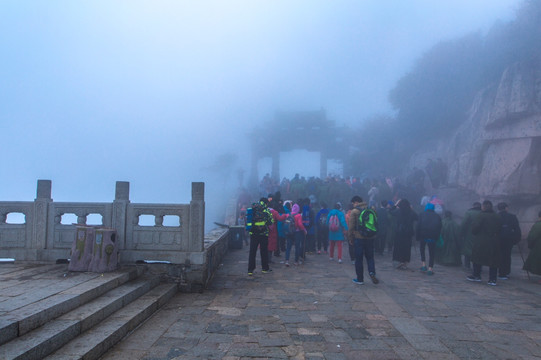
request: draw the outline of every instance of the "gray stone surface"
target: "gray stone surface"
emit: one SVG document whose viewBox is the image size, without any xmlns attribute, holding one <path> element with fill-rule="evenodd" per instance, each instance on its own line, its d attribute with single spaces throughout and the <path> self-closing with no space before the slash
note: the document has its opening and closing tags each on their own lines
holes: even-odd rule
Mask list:
<svg viewBox="0 0 541 360">
<path fill-rule="evenodd" d="M 455 119 L 461 123 L 460 127 L 441 139 L 427 140 L 420 150 L 411 156 L 409 168 L 417 167 L 424 170 L 429 158 L 434 159 L 441 158 L 448 166 L 448 183 L 454 187 L 471 192 L 473 196 L 468 197 L 466 206 L 456 203 L 456 198 L 436 189 L 432 190 L 427 187 L 427 195 L 437 194 L 445 202 L 447 209 L 459 215 L 475 201 L 487 198 L 494 202 L 505 201 L 510 205 L 510 211 L 517 214 L 525 232 L 537 218 L 541 189 L 541 178 L 539 174 L 539 161 L 541 142 L 541 62 L 537 61 L 517 62 L 505 70 L 499 80 L 490 86 L 479 91 L 472 101 L 470 109 L 464 119 Z M 427 180 L 425 187 L 431 186 Z"/>
<path fill-rule="evenodd" d="M 104 355 L 101 360 L 122 359 L 394 359 L 533 359 L 541 356 L 541 327 L 539 320 L 540 277 L 529 279 L 520 269 L 521 261 L 518 254 L 513 254 L 513 267 L 510 280 L 500 281 L 496 287 L 466 281 L 467 271 L 460 267 L 435 266 L 435 275 L 430 277 L 418 271 L 402 271 L 393 269 L 389 253 L 376 258 L 376 268 L 381 282 L 377 286 L 368 281 L 362 287 L 353 283 L 354 265 L 329 262 L 327 255 L 309 255 L 305 266 L 287 268 L 277 262 L 283 258 L 274 258 L 273 273 L 261 274 L 258 268 L 253 277 L 246 276 L 248 248 L 229 252 L 209 289 L 202 293 L 179 293 L 152 317 Z M 412 248 L 412 260 L 419 257 Z"/>
</svg>

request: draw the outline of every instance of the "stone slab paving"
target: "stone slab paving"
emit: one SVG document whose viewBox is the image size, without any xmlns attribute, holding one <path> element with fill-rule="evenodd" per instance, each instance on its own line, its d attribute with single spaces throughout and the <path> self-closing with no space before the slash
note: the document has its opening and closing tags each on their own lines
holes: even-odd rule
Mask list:
<svg viewBox="0 0 541 360">
<path fill-rule="evenodd" d="M 473 283 L 464 279 L 469 273 L 465 268 L 436 266 L 434 277 L 417 271 L 394 270 L 390 254 L 376 257 L 376 269 L 381 282 L 377 286 L 366 280 L 364 285 L 353 284 L 354 267 L 348 260 L 342 264 L 329 261 L 327 255 L 308 255 L 305 265 L 287 268 L 278 263 L 273 264 L 274 272 L 262 275 L 259 268 L 252 278 L 247 276 L 248 248 L 240 250 L 231 250 L 208 290 L 195 294 L 178 294 L 151 318 L 102 357 L 103 360 L 120 359 L 160 360 L 165 359 L 491 359 L 541 359 L 541 292 L 540 277 L 529 278 L 520 268 L 522 261 L 518 253 L 514 254 L 511 278 L 493 287 L 483 282 Z M 412 248 L 412 259 L 419 259 L 417 253 Z M 417 269 L 421 264 L 415 261 L 410 267 Z M 486 278 L 489 269 L 483 269 Z"/>
</svg>

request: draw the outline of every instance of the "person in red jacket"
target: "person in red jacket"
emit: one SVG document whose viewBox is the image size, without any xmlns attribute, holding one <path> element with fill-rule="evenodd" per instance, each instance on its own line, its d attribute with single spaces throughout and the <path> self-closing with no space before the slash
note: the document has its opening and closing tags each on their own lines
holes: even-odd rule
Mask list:
<svg viewBox="0 0 541 360">
<path fill-rule="evenodd" d="M 272 258 L 274 252 L 278 250 L 278 236 L 277 225 L 278 221 L 283 221 L 290 215 L 286 213 L 280 214 L 274 208 L 269 208 L 272 215 L 274 221 L 272 225 L 269 226 L 268 249 L 269 263 L 273 263 Z"/>
</svg>

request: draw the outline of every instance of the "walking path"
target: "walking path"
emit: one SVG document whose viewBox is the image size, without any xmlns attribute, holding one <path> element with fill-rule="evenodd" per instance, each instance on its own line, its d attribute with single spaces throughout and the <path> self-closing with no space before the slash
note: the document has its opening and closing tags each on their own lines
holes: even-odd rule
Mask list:
<svg viewBox="0 0 541 360">
<path fill-rule="evenodd" d="M 514 254 L 512 273 L 509 280 L 498 282 L 498 286 L 487 286 L 488 269 L 483 268 L 484 282 L 468 282 L 465 276 L 469 274 L 464 268 L 435 266 L 435 275 L 428 276 L 418 271 L 397 270 L 393 268 L 390 255 L 376 256 L 376 268 L 380 283 L 374 286 L 366 275 L 364 285 L 353 284 L 354 266 L 346 259 L 343 264 L 330 262 L 327 255 L 309 255 L 305 265 L 286 268 L 281 264 L 275 263 L 271 274 L 261 274 L 260 267 L 252 278 L 247 276 L 248 247 L 230 251 L 208 290 L 202 293 L 177 295 L 151 318 L 103 356 L 103 360 L 124 359 L 370 359 L 541 359 L 541 286 L 534 275 L 530 281 L 520 268 L 522 261 L 518 253 Z M 419 269 L 418 254 L 412 248 L 412 268 Z"/>
</svg>

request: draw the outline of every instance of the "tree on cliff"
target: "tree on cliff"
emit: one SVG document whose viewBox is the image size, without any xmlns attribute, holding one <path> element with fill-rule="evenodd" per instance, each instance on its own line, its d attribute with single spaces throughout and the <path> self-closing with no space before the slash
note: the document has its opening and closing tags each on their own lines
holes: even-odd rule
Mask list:
<svg viewBox="0 0 541 360">
<path fill-rule="evenodd" d="M 403 135 L 417 139 L 438 136 L 446 133 L 457 126 L 457 119 L 462 119 L 471 103 L 473 97 L 478 88 L 482 65 L 481 61 L 482 41 L 480 34 L 476 33 L 457 40 L 441 42 L 432 48 L 418 60 L 412 71 L 400 79 L 389 95 L 390 102 L 398 112 L 397 117 L 397 125 Z"/>
<path fill-rule="evenodd" d="M 396 119 L 396 129 L 403 139 L 408 139 L 411 145 L 422 144 L 428 138 L 445 136 L 458 127 L 464 120 L 477 92 L 487 87 L 498 83 L 505 69 L 515 63 L 523 61 L 541 61 L 541 0 L 529 0 L 523 2 L 517 10 L 515 20 L 506 23 L 496 22 L 485 36 L 480 33 L 470 34 L 457 39 L 440 42 L 425 53 L 415 64 L 412 70 L 401 78 L 389 94 L 389 100 L 397 112 Z"/>
</svg>

